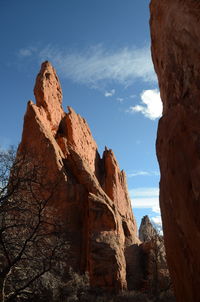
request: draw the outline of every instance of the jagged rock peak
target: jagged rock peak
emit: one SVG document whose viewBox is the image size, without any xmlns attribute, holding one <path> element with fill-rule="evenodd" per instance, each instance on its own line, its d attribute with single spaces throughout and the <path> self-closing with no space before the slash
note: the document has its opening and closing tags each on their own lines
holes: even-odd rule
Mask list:
<svg viewBox="0 0 200 302">
<path fill-rule="evenodd" d="M 157 235 L 157 231 L 156 230 L 153 226 L 148 216 L 149 215 L 147 215 L 143 217 L 141 223 L 139 230 L 139 238 L 142 242 L 146 242 L 149 241 Z"/>
<path fill-rule="evenodd" d="M 49 61 L 45 61 L 41 66 L 40 72 L 37 76 L 34 89 L 34 93 L 36 100 L 36 105 L 39 107 L 43 107 L 45 110 L 47 114 L 48 119 L 51 121 L 52 125 L 53 128 L 57 128 L 60 121 L 64 114 L 62 107 L 62 91 L 60 83 L 55 70 Z"/>
<path fill-rule="evenodd" d="M 52 101 L 62 103 L 62 91 L 59 80 L 56 74 L 55 70 L 49 61 L 44 61 L 46 62 L 42 63 L 40 71 L 38 75 L 37 76 L 35 85 L 34 89 L 34 93 L 36 98 L 36 104 L 39 106 L 43 105 L 42 106 L 46 107 L 47 103 Z"/>
<path fill-rule="evenodd" d="M 72 258 L 66 257 L 66 267 L 71 267 L 77 272 L 89 272 L 91 286 L 119 290 L 126 289 L 128 281 L 127 271 L 130 264 L 125 252 L 130 245 L 139 244 L 136 224 L 133 214 L 127 188 L 125 173 L 121 172 L 113 152 L 106 149 L 102 160 L 99 155 L 96 143 L 85 120 L 70 107 L 68 107 L 68 113 L 64 112 L 61 105 L 62 95 L 60 84 L 55 71 L 49 62 L 44 62 L 37 77 L 34 91 L 37 103 L 29 102 L 24 120 L 22 140 L 18 150 L 18 154 L 28 152 L 34 162 L 42 162 L 46 170 L 45 177 L 53 183 L 58 184 L 50 202 L 52 207 L 55 207 L 67 231 L 67 240 L 69 244 Z"/>
</svg>

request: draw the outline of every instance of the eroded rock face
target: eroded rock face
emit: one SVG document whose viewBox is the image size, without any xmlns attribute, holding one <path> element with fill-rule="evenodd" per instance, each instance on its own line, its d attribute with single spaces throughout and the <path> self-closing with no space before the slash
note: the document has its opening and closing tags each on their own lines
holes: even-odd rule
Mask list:
<svg viewBox="0 0 200 302">
<path fill-rule="evenodd" d="M 199 255 L 200 243 L 200 221 L 199 217 L 200 209 L 200 139 L 200 69 L 200 2 L 196 0 L 152 0 L 150 5 L 151 13 L 151 21 L 152 55 L 155 68 L 158 78 L 164 108 L 162 117 L 159 123 L 157 142 L 157 154 L 161 171 L 160 194 L 160 204 L 161 208 L 166 249 L 169 267 L 174 284 L 177 302 L 200 301 L 200 259 Z"/>
<path fill-rule="evenodd" d="M 151 293 L 152 296 L 162 296 L 161 292 L 165 293 L 168 292 L 172 298 L 174 297 L 172 285 L 167 263 L 166 259 L 166 255 L 163 236 L 156 234 L 148 241 L 143 242 L 140 247 L 141 251 L 144 271 L 143 288 L 144 291 Z"/>
<path fill-rule="evenodd" d="M 142 242 L 139 246 L 135 244 L 129 246 L 126 250 L 126 257 L 129 261 L 130 265 L 127 267 L 128 285 L 128 290 L 137 290 L 145 293 L 151 297 L 157 298 L 157 300 L 159 296 L 160 301 L 174 301 L 173 289 L 171 284 L 171 280 L 167 264 L 166 255 L 163 236 L 159 235 L 155 228 L 153 226 L 148 216 L 144 216 L 141 222 L 139 230 L 139 238 Z M 163 298 L 162 295 L 168 295 L 169 300 Z"/>
<path fill-rule="evenodd" d="M 139 239 L 143 242 L 149 241 L 154 237 L 158 234 L 157 233 L 150 220 L 148 216 L 147 215 L 143 217 L 141 223 L 139 230 Z"/>
<path fill-rule="evenodd" d="M 86 121 L 69 107 L 69 113 L 65 113 L 62 108 L 62 94 L 60 84 L 54 69 L 49 62 L 44 62 L 37 77 L 34 92 L 36 99 L 36 104 L 29 101 L 24 121 L 22 140 L 18 150 L 18 156 L 23 153 L 31 155 L 34 161 L 42 162 L 47 170 L 46 177 L 51 183 L 58 182 L 57 187 L 50 204 L 57 209 L 65 225 L 70 246 L 70 255 L 69 264 L 75 271 L 82 272 L 88 271 L 91 285 L 109 289 L 121 290 L 127 288 L 126 269 L 129 264 L 125 256 L 125 249 L 130 245 L 139 243 L 136 233 L 136 224 L 133 215 L 127 189 L 125 173 L 119 170 L 118 164 L 112 151 L 106 149 L 101 160 L 96 145 Z"/>
<path fill-rule="evenodd" d="M 143 282 L 142 287 L 146 292 L 150 292 L 152 296 L 156 296 L 160 295 L 160 293 L 169 291 L 172 298 L 173 294 L 171 283 L 171 279 L 170 277 L 166 259 L 166 255 L 163 236 L 159 234 L 157 230 L 153 226 L 148 216 L 147 215 L 143 217 L 139 230 L 139 239 L 143 242 L 140 246 L 142 267 L 143 267 Z"/>
</svg>

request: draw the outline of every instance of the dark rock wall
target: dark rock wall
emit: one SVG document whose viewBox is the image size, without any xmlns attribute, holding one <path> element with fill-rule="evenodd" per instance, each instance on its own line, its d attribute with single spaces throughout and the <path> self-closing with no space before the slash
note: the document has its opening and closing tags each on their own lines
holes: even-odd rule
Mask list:
<svg viewBox="0 0 200 302">
<path fill-rule="evenodd" d="M 163 115 L 159 123 L 157 141 L 157 154 L 161 171 L 160 192 L 160 201 L 166 249 L 169 267 L 174 284 L 177 302 L 193 302 L 200 301 L 200 258 L 199 254 L 200 244 L 200 221 L 199 217 L 200 209 L 200 83 L 200 2 L 196 0 L 152 0 L 150 5 L 151 15 L 150 25 L 151 29 L 152 55 L 155 68 L 158 77 L 160 90 L 164 108 Z"/>
</svg>

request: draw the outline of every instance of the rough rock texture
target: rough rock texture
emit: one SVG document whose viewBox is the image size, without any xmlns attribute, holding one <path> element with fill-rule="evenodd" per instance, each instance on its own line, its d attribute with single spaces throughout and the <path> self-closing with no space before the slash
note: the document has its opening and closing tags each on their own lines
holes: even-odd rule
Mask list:
<svg viewBox="0 0 200 302">
<path fill-rule="evenodd" d="M 200 258 L 199 254 L 200 246 L 200 221 L 199 217 L 200 209 L 200 38 L 200 1 L 194 0 L 152 0 L 150 5 L 151 13 L 151 21 L 152 55 L 155 68 L 158 78 L 164 108 L 163 115 L 159 123 L 157 142 L 157 154 L 161 171 L 160 194 L 160 202 L 164 231 L 165 244 L 169 267 L 174 284 L 177 302 L 200 301 Z"/>
<path fill-rule="evenodd" d="M 143 282 L 142 287 L 145 292 L 150 292 L 152 296 L 157 297 L 162 292 L 170 291 L 171 296 L 173 296 L 171 285 L 171 279 L 170 277 L 166 259 L 166 255 L 163 236 L 159 235 L 155 228 L 153 226 L 148 216 L 147 215 L 143 217 L 139 230 L 139 239 L 143 242 L 140 246 L 141 259 L 141 263 L 143 268 Z"/>
<path fill-rule="evenodd" d="M 127 288 L 127 280 L 126 271 L 130 264 L 125 255 L 125 251 L 128 246 L 140 243 L 136 235 L 137 230 L 126 185 L 126 178 L 124 172 L 119 170 L 118 164 L 112 151 L 105 149 L 102 160 L 97 150 L 97 146 L 86 122 L 80 115 L 76 114 L 72 108 L 68 107 L 69 113 L 65 113 L 62 108 L 62 94 L 60 85 L 54 69 L 49 62 L 44 62 L 37 77 L 34 92 L 36 99 L 36 104 L 29 101 L 24 121 L 22 140 L 18 150 L 18 156 L 23 153 L 31 154 L 34 161 L 42 162 L 47 169 L 46 178 L 52 182 L 59 183 L 51 201 L 51 206 L 55 207 L 61 216 L 66 227 L 68 239 L 70 246 L 70 255 L 69 264 L 75 271 L 82 272 L 88 271 L 91 285 L 109 289 L 121 290 Z"/>
<path fill-rule="evenodd" d="M 139 230 L 139 239 L 143 242 L 150 241 L 151 239 L 157 235 L 157 233 L 150 220 L 148 216 L 149 215 L 147 215 L 143 217 L 141 223 Z"/>
<path fill-rule="evenodd" d="M 174 301 L 174 296 L 169 272 L 167 262 L 163 236 L 159 235 L 157 231 L 154 228 L 148 216 L 144 216 L 141 222 L 140 229 L 140 237 L 139 237 L 142 242 L 139 246 L 135 244 L 130 246 L 126 250 L 126 258 L 129 258 L 130 266 L 128 267 L 127 274 L 129 282 L 128 283 L 128 290 L 137 290 L 146 294 L 150 297 L 158 299 L 159 296 L 162 302 L 162 295 L 167 295 L 170 299 L 165 301 Z"/>
<path fill-rule="evenodd" d="M 166 293 L 166 292 L 170 291 L 170 294 L 173 298 L 173 291 L 170 276 L 166 259 L 166 255 L 163 237 L 157 234 L 151 238 L 152 239 L 141 244 L 140 249 L 141 249 L 144 272 L 143 290 L 150 293 L 154 297 L 160 296 L 162 292 Z"/>
</svg>

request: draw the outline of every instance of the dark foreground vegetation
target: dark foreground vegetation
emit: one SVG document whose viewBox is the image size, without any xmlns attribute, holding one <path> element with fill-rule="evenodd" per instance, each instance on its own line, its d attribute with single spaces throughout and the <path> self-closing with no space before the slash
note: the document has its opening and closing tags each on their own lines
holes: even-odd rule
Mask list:
<svg viewBox="0 0 200 302">
<path fill-rule="evenodd" d="M 70 275 L 70 280 L 66 283 L 66 287 L 64 289 L 65 294 L 63 298 L 61 296 L 59 301 L 68 302 L 73 302 L 77 301 L 84 302 L 175 302 L 175 299 L 171 290 L 167 290 L 162 292 L 159 292 L 155 298 L 152 293 L 148 292 L 143 293 L 138 291 L 126 291 L 116 294 L 106 292 L 101 289 L 95 288 L 97 289 L 91 289 L 89 286 L 89 279 L 87 275 L 79 275 L 71 270 Z"/>
</svg>

